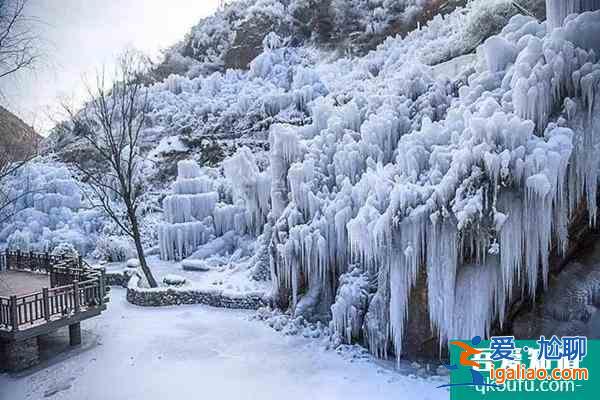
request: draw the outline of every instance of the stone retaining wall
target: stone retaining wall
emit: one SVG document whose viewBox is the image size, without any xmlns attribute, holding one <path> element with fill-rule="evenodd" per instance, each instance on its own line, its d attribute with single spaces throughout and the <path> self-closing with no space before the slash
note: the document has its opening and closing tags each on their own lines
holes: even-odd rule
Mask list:
<svg viewBox="0 0 600 400">
<path fill-rule="evenodd" d="M 108 286 L 116 286 L 126 288 L 128 287 L 128 283 L 131 277 L 132 276 L 124 271 L 122 272 L 110 272 L 112 273 L 107 272 L 105 275 L 105 284 Z"/>
<path fill-rule="evenodd" d="M 127 287 L 127 302 L 138 306 L 153 307 L 168 306 L 190 304 L 203 304 L 215 307 L 234 309 L 239 309 L 256 310 L 267 305 L 270 302 L 262 294 L 243 294 L 243 295 L 227 293 L 221 290 L 201 290 L 192 288 L 182 287 L 148 289 L 139 287 L 140 279 L 137 274 L 132 276 Z"/>
</svg>

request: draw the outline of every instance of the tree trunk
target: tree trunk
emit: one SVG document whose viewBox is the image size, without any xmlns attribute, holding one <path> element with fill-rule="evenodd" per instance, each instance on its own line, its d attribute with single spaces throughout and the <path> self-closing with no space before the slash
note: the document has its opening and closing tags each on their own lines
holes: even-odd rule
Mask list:
<svg viewBox="0 0 600 400">
<path fill-rule="evenodd" d="M 136 248 L 137 253 L 141 268 L 151 288 L 159 287 L 146 261 L 140 234 L 137 218 L 134 213 L 128 210 L 128 214 L 132 230 L 133 238 Z"/>
</svg>

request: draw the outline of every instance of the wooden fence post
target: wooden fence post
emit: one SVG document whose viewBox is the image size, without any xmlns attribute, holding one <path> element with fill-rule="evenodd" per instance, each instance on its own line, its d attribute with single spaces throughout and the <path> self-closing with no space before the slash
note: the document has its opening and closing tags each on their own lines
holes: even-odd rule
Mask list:
<svg viewBox="0 0 600 400">
<path fill-rule="evenodd" d="M 101 274 L 99 280 L 100 278 L 99 287 L 99 305 L 102 305 L 104 301 L 105 291 L 106 278 L 105 274 L 105 270 L 103 267 L 100 271 Z"/>
<path fill-rule="evenodd" d="M 56 277 L 55 273 L 54 268 L 53 266 L 49 266 L 48 269 L 48 271 L 50 275 L 50 287 L 52 288 L 56 287 Z"/>
<path fill-rule="evenodd" d="M 43 308 L 44 316 L 46 321 L 49 321 L 51 316 L 50 312 L 49 291 L 47 287 L 42 289 L 43 301 Z"/>
<path fill-rule="evenodd" d="M 10 297 L 10 305 L 9 303 L 10 311 L 10 319 L 12 327 L 13 332 L 14 332 L 18 331 L 19 327 L 18 320 L 17 296 L 14 295 Z"/>
<path fill-rule="evenodd" d="M 74 304 L 75 311 L 77 314 L 80 310 L 80 303 L 79 288 L 79 284 L 77 280 L 73 281 Z"/>
</svg>

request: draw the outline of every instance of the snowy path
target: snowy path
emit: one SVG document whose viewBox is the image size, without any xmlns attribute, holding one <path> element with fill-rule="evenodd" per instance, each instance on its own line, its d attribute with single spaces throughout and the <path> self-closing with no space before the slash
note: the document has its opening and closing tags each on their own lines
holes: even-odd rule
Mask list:
<svg viewBox="0 0 600 400">
<path fill-rule="evenodd" d="M 109 310 L 100 317 L 86 322 L 84 335 L 92 342 L 87 350 L 75 352 L 71 357 L 32 374 L 18 378 L 0 374 L 0 399 L 38 399 L 42 398 L 83 400 L 88 399 L 106 400 L 165 399 L 276 399 L 280 400 L 307 399 L 444 399 L 448 397 L 447 392 L 434 388 L 441 382 L 406 377 L 369 361 L 351 362 L 332 351 L 324 351 L 317 341 L 283 335 L 256 321 L 248 320 L 249 313 L 223 310 L 200 306 L 154 309 L 137 308 L 126 303 L 123 289 L 113 289 Z"/>
</svg>

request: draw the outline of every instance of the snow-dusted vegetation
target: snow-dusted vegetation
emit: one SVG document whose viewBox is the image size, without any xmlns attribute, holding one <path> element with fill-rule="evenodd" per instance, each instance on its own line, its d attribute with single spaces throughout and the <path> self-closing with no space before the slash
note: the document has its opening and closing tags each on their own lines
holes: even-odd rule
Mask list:
<svg viewBox="0 0 600 400">
<path fill-rule="evenodd" d="M 147 248 L 158 246 L 161 260 L 177 274 L 186 269 L 186 284 L 214 266 L 249 271 L 248 280 L 270 270 L 273 303 L 289 312 L 290 318 L 325 324 L 339 342 L 364 344 L 376 357 L 402 356 L 411 296 L 420 274 L 426 276 L 425 289 L 430 327 L 441 347 L 453 337 L 489 336 L 494 322 L 505 322 L 507 308 L 517 292 L 534 299 L 547 285 L 551 251 L 563 256 L 569 245 L 568 226 L 576 211 L 587 210 L 587 224 L 597 224 L 600 81 L 600 11 L 580 13 L 600 8 L 598 1 L 547 1 L 548 22 L 520 14 L 508 0 L 455 2 L 443 13 L 436 1 L 329 1 L 326 13 L 312 0 L 252 0 L 232 4 L 197 25 L 185 40 L 168 51 L 162 64 L 149 73 L 148 118 L 142 132 L 140 155 L 148 166 L 144 181 L 148 206 L 140 211 Z M 61 242 L 71 242 L 81 254 L 93 253 L 108 261 L 123 261 L 132 256 L 131 246 L 94 210 L 90 210 L 76 183 L 62 163 L 39 160 L 18 172 L 6 187 L 23 198 L 16 203 L 17 212 L 2 224 L 0 241 L 13 248 L 50 250 Z M 72 131 L 56 128 L 47 146 L 67 162 L 86 147 Z M 243 48 L 252 54 L 247 65 L 230 65 L 231 52 Z M 522 1 L 527 9 L 537 9 L 543 1 Z M 353 45 L 377 42 L 354 52 Z"/>
</svg>

